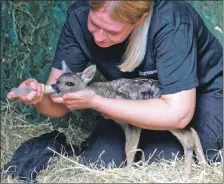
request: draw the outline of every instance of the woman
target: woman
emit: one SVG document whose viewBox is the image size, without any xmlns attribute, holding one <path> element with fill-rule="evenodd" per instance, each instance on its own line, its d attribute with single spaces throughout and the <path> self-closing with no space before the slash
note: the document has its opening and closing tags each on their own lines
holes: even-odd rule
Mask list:
<svg viewBox="0 0 224 184">
<path fill-rule="evenodd" d="M 91 108 L 119 120 L 145 129 L 142 134 L 139 147 L 144 151 L 146 158 L 152 157 L 150 163 L 160 158 L 172 159 L 172 153 L 182 155 L 183 151 L 182 147 L 175 137 L 166 130 L 183 128 L 189 125 L 194 127 L 200 136 L 204 152 L 208 158 L 214 161 L 220 161 L 216 151 L 221 149 L 223 141 L 222 120 L 222 58 L 222 47 L 218 41 L 209 31 L 198 14 L 190 5 L 183 1 L 164 1 L 160 0 L 150 1 L 105 1 L 93 0 L 89 1 L 80 1 L 71 5 L 68 11 L 67 19 L 62 29 L 50 75 L 47 83 L 52 84 L 62 74 L 61 63 L 63 59 L 73 72 L 80 72 L 84 70 L 88 61 L 96 64 L 99 71 L 109 80 L 121 78 L 128 78 L 145 77 L 159 80 L 162 95 L 160 99 L 141 100 L 143 101 L 110 99 L 99 96 L 92 91 L 82 91 L 75 93 L 69 93 L 60 98 L 55 98 L 43 94 L 43 85 L 32 79 L 25 80 L 20 86 L 27 84 L 33 86 L 33 92 L 17 99 L 27 104 L 32 104 L 43 114 L 53 117 L 62 117 L 70 110 Z M 124 134 L 120 127 L 111 121 L 100 119 L 94 132 L 93 145 L 83 155 L 87 161 L 96 161 L 101 153 L 106 151 L 101 157 L 106 164 L 113 161 L 118 165 L 125 160 L 124 145 Z M 11 92 L 8 97 L 15 98 Z M 136 161 L 141 157 L 137 155 Z"/>
</svg>

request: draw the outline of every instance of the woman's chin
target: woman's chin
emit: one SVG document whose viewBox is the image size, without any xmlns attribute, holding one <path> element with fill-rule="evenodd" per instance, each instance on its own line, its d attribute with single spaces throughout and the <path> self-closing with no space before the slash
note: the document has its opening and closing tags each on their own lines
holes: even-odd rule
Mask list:
<svg viewBox="0 0 224 184">
<path fill-rule="evenodd" d="M 100 42 L 96 42 L 96 43 L 99 47 L 106 48 L 112 46 L 114 44 Z"/>
</svg>

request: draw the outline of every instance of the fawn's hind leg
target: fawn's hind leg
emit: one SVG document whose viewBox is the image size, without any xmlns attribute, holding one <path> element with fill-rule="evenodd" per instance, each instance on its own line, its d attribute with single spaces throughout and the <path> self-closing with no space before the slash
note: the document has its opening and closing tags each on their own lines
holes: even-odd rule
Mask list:
<svg viewBox="0 0 224 184">
<path fill-rule="evenodd" d="M 193 156 L 193 152 L 195 145 L 195 141 L 193 133 L 189 130 L 187 129 L 183 129 L 181 130 L 170 130 L 178 139 L 181 143 L 184 149 L 185 161 L 185 174 L 188 175 L 191 173 L 192 165 Z"/>
<path fill-rule="evenodd" d="M 194 128 L 190 127 L 190 129 L 193 134 L 195 142 L 194 151 L 196 155 L 199 162 L 199 164 L 205 164 L 206 162 L 204 154 L 200 140 L 200 139 L 197 132 L 196 132 Z"/>
<path fill-rule="evenodd" d="M 127 166 L 131 166 L 133 164 L 136 153 L 135 149 L 136 150 L 137 149 L 140 137 L 141 132 L 141 128 L 136 127 L 131 125 L 125 124 L 122 123 L 121 125 L 124 131 L 125 135 L 126 142 L 125 145 L 125 150 L 127 162 Z"/>
</svg>

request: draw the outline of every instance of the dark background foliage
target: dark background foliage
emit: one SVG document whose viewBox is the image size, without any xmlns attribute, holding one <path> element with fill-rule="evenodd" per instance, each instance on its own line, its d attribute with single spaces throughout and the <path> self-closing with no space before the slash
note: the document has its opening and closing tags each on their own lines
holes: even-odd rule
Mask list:
<svg viewBox="0 0 224 184">
<path fill-rule="evenodd" d="M 28 78 L 34 78 L 43 83 L 47 81 L 48 76 L 55 51 L 61 28 L 66 18 L 68 5 L 76 1 L 54 0 L 48 1 L 44 0 L 38 1 L 32 1 L 6 0 L 1 2 L 1 59 L 3 58 L 4 62 L 1 62 L 1 101 L 6 101 L 6 96 L 12 87 L 16 87 L 23 81 Z M 222 16 L 223 8 L 222 1 L 187 1 L 197 10 L 204 20 L 206 24 L 211 31 L 220 41 L 223 45 L 223 34 L 216 29 L 216 26 L 220 27 L 223 31 L 222 21 L 223 23 Z M 19 102 L 14 104 L 17 110 L 26 115 L 27 120 L 32 123 L 37 123 L 45 119 L 46 117 L 42 115 L 31 105 L 25 105 Z M 96 116 L 92 111 L 88 110 L 89 111 L 77 111 L 73 114 L 56 120 L 52 119 L 52 121 L 56 124 L 67 121 L 69 117 L 75 118 L 75 122 L 82 125 L 82 121 L 93 121 L 92 116 Z M 87 130 L 89 126 L 85 126 Z"/>
</svg>

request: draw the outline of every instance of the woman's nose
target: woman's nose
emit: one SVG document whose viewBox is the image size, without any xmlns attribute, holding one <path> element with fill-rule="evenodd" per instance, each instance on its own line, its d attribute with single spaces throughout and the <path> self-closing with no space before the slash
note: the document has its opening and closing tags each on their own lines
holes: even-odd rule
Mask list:
<svg viewBox="0 0 224 184">
<path fill-rule="evenodd" d="M 99 29 L 99 33 L 102 35 L 105 35 L 103 33 L 105 32 L 101 29 Z"/>
<path fill-rule="evenodd" d="M 106 40 L 106 36 L 104 34 L 103 30 L 100 29 L 99 31 L 95 32 L 94 37 L 95 37 L 95 41 L 98 42 L 102 42 Z"/>
</svg>

